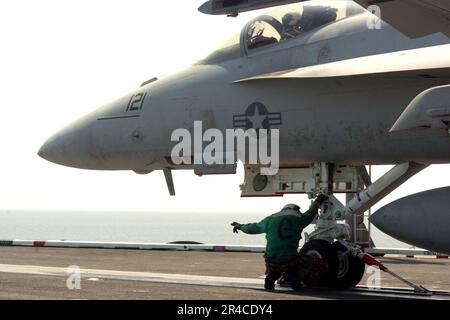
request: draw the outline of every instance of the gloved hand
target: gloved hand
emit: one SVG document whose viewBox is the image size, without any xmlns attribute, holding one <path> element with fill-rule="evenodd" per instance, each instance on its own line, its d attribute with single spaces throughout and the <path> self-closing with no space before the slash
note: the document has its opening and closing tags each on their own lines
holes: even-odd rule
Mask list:
<svg viewBox="0 0 450 320">
<path fill-rule="evenodd" d="M 234 222 L 230 225 L 233 226 L 233 233 L 238 233 L 238 230 L 241 230 L 241 224 L 237 223 L 238 222 Z"/>
<path fill-rule="evenodd" d="M 329 199 L 329 197 L 323 194 L 319 194 L 315 200 L 316 203 L 320 205 L 324 202 Z"/>
</svg>

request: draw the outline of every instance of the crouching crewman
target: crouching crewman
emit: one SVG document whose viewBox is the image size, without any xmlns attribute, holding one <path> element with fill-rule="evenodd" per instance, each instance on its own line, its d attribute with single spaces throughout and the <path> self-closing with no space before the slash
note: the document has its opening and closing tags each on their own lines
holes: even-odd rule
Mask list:
<svg viewBox="0 0 450 320">
<path fill-rule="evenodd" d="M 313 221 L 317 214 L 320 205 L 329 198 L 321 193 L 315 200 L 309 209 L 304 213 L 300 213 L 300 207 L 294 204 L 287 205 L 279 212 L 267 217 L 258 223 L 242 224 L 235 222 L 232 223 L 234 233 L 238 233 L 238 229 L 247 234 L 259 234 L 266 233 L 266 238 L 267 242 L 264 256 L 266 261 L 266 268 L 265 289 L 274 291 L 275 281 L 283 275 L 294 290 L 300 290 L 303 288 L 302 281 L 312 272 L 322 272 L 327 269 L 327 265 L 320 259 L 309 256 L 298 254 L 299 243 L 303 229 L 307 227 Z"/>
</svg>

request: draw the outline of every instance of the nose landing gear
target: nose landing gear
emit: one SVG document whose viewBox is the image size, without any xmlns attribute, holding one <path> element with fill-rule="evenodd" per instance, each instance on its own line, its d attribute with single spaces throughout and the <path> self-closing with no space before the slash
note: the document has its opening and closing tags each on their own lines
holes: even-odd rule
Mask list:
<svg viewBox="0 0 450 320">
<path fill-rule="evenodd" d="M 359 190 L 356 196 L 344 206 L 333 194 L 334 177 L 332 165 L 325 163 L 316 163 L 312 169 L 315 179 L 308 184 L 309 188 L 306 193 L 312 198 L 320 193 L 329 195 L 329 199 L 320 207 L 320 214 L 316 222 L 316 229 L 310 234 L 305 234 L 306 243 L 301 250 L 300 254 L 318 257 L 328 265 L 327 270 L 315 274 L 311 274 L 304 279 L 305 285 L 340 288 L 348 288 L 355 287 L 363 278 L 368 255 L 357 245 L 348 241 L 350 234 L 350 226 L 336 221 L 343 220 L 353 215 L 361 214 L 414 175 L 426 167 L 426 165 L 411 163 L 404 163 L 396 166 L 364 190 Z M 382 270 L 381 263 L 378 263 L 378 267 Z M 352 181 L 359 177 L 352 177 Z"/>
<path fill-rule="evenodd" d="M 309 286 L 315 286 L 326 287 L 333 286 L 338 274 L 339 265 L 339 261 L 338 256 L 332 245 L 328 241 L 322 240 L 311 240 L 302 247 L 300 254 L 311 256 L 320 259 L 326 263 L 327 267 L 326 271 L 319 271 L 313 270 L 307 276 L 304 280 L 305 284 Z"/>
<path fill-rule="evenodd" d="M 359 284 L 362 279 L 364 275 L 365 269 L 365 264 L 358 256 L 354 256 L 341 242 L 336 242 L 332 245 L 338 257 L 339 263 L 337 275 L 335 283 L 337 287 L 345 288 L 349 288 L 354 287 Z"/>
<path fill-rule="evenodd" d="M 332 243 L 324 240 L 311 240 L 303 246 L 300 252 L 302 254 L 314 256 L 323 260 L 328 266 L 327 270 L 321 273 L 312 275 L 304 280 L 305 284 L 310 286 L 348 288 L 355 287 L 363 278 L 365 270 L 365 263 L 350 249 L 340 241 Z"/>
</svg>

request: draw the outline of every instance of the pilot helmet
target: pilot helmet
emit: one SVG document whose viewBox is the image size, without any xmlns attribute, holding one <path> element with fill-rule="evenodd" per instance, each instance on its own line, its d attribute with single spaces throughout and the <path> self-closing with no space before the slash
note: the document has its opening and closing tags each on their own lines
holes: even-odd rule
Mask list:
<svg viewBox="0 0 450 320">
<path fill-rule="evenodd" d="M 283 210 L 289 210 L 300 211 L 300 207 L 298 205 L 294 204 L 289 204 L 285 206 L 284 205 Z"/>
<path fill-rule="evenodd" d="M 300 13 L 294 12 L 290 12 L 292 13 L 287 13 L 287 14 L 283 16 L 282 21 L 284 32 L 290 32 L 299 27 L 302 17 Z"/>
</svg>

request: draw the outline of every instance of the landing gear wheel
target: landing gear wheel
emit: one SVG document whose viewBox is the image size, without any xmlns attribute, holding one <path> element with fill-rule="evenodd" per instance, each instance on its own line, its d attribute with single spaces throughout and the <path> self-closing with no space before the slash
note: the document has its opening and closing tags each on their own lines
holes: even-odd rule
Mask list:
<svg viewBox="0 0 450 320">
<path fill-rule="evenodd" d="M 316 257 L 322 259 L 328 266 L 327 270 L 318 274 L 314 274 L 314 276 L 305 278 L 303 282 L 309 286 L 332 287 L 335 283 L 338 271 L 339 262 L 336 250 L 334 248 L 329 242 L 322 240 L 311 240 L 302 247 L 300 254 Z"/>
<path fill-rule="evenodd" d="M 360 282 L 364 275 L 365 269 L 365 264 L 360 258 L 352 256 L 351 254 L 342 254 L 347 251 L 347 248 L 339 242 L 335 242 L 332 246 L 336 252 L 338 256 L 339 266 L 336 280 L 335 285 L 341 288 L 351 288 L 356 286 Z"/>
</svg>

